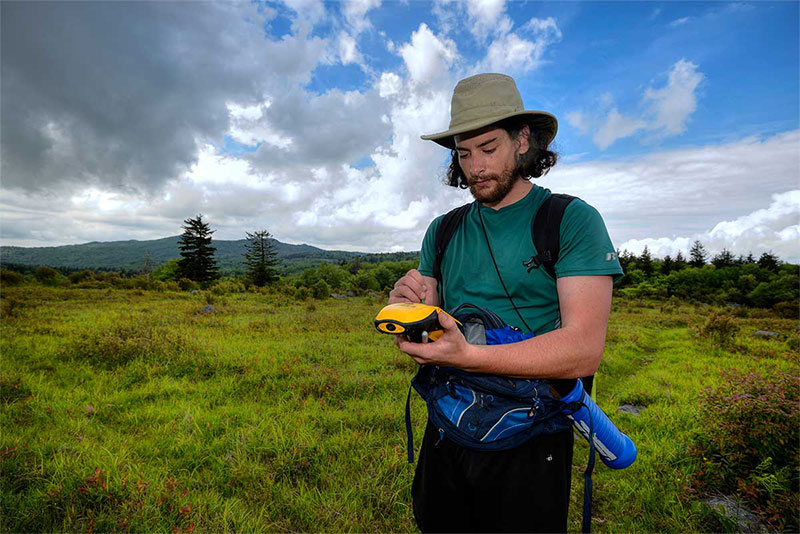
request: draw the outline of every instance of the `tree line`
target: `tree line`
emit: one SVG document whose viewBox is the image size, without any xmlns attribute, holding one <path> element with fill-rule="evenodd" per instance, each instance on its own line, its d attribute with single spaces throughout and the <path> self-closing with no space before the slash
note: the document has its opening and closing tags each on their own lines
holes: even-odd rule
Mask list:
<svg viewBox="0 0 800 534">
<path fill-rule="evenodd" d="M 771 252 L 764 252 L 757 260 L 753 254 L 736 256 L 726 249 L 711 257 L 701 241 L 695 241 L 690 249 L 688 259 L 679 251 L 674 257 L 654 258 L 646 246 L 639 256 L 627 251 L 617 252 L 624 274 L 616 285 L 622 295 L 638 297 L 673 297 L 710 303 L 751 306 L 766 308 L 776 307 L 792 318 L 800 315 L 799 291 L 800 285 L 800 266 L 783 262 Z"/>
<path fill-rule="evenodd" d="M 26 280 L 34 280 L 46 285 L 108 286 L 143 289 L 191 289 L 212 287 L 216 292 L 225 289 L 273 286 L 285 289 L 300 297 L 326 298 L 332 294 L 358 294 L 388 290 L 401 275 L 418 265 L 418 257 L 412 253 L 362 256 L 307 268 L 300 273 L 279 276 L 277 256 L 271 234 L 266 230 L 246 232 L 247 240 L 243 257 L 245 268 L 243 275 L 221 278 L 212 239 L 214 230 L 199 216 L 184 220 L 179 245 L 180 257 L 154 268 L 146 255 L 139 273 L 99 272 L 84 270 L 66 273 L 47 267 L 27 268 L 18 272 L 4 265 L 0 281 L 4 285 L 15 285 Z M 647 246 L 638 256 L 626 250 L 616 252 L 625 273 L 615 285 L 618 295 L 639 298 L 678 298 L 710 303 L 775 308 L 788 317 L 800 317 L 798 296 L 800 285 L 800 266 L 783 262 L 771 252 L 765 252 L 757 258 L 752 254 L 736 256 L 726 249 L 711 257 L 701 241 L 695 241 L 685 257 L 682 252 L 660 258 L 654 257 Z"/>
</svg>

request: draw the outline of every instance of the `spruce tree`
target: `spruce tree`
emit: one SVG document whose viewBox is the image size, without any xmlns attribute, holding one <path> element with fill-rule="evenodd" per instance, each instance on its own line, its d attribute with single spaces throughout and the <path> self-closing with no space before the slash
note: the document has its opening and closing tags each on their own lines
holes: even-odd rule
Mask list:
<svg viewBox="0 0 800 534">
<path fill-rule="evenodd" d="M 668 275 L 674 268 L 675 263 L 670 255 L 666 255 L 663 260 L 661 266 L 661 274 Z"/>
<path fill-rule="evenodd" d="M 770 252 L 764 252 L 759 259 L 758 262 L 759 267 L 773 272 L 777 272 L 779 265 L 779 258 L 775 255 Z"/>
<path fill-rule="evenodd" d="M 652 257 L 648 247 L 645 245 L 643 252 L 639 257 L 637 261 L 639 267 L 642 271 L 648 275 L 653 274 L 653 266 Z"/>
<path fill-rule="evenodd" d="M 279 280 L 275 266 L 277 265 L 277 254 L 274 249 L 274 243 L 271 234 L 265 230 L 261 230 L 253 233 L 246 232 L 248 242 L 245 245 L 246 250 L 244 255 L 247 273 L 253 281 L 256 286 L 261 287 Z"/>
<path fill-rule="evenodd" d="M 707 253 L 705 248 L 699 240 L 696 240 L 693 245 L 690 251 L 690 259 L 689 264 L 693 267 L 702 267 L 706 264 Z"/>
<path fill-rule="evenodd" d="M 712 259 L 712 263 L 715 267 L 720 268 L 729 267 L 735 265 L 735 260 L 733 255 L 728 249 L 724 249 Z"/>
<path fill-rule="evenodd" d="M 679 250 L 677 254 L 676 255 L 674 263 L 674 267 L 673 269 L 677 271 L 684 269 L 686 266 L 686 261 L 682 253 L 683 252 Z"/>
<path fill-rule="evenodd" d="M 179 245 L 181 258 L 178 262 L 178 277 L 202 283 L 209 282 L 219 277 L 219 273 L 215 258 L 215 247 L 211 246 L 213 232 L 208 223 L 203 222 L 201 214 L 196 217 L 184 220 L 183 233 L 180 238 Z"/>
</svg>

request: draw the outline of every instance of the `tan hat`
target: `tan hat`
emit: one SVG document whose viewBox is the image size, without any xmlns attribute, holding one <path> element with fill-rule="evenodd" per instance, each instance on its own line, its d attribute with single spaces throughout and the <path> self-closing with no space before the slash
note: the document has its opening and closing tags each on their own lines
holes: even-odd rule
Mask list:
<svg viewBox="0 0 800 534">
<path fill-rule="evenodd" d="M 420 136 L 425 140 L 431 140 L 451 150 L 455 147 L 454 135 L 476 130 L 511 117 L 523 115 L 529 116 L 529 124 L 534 128 L 544 132 L 548 135 L 548 144 L 555 138 L 558 126 L 557 119 L 551 114 L 546 112 L 525 110 L 521 96 L 513 79 L 505 74 L 490 73 L 477 75 L 461 80 L 455 87 L 451 103 L 451 119 L 448 131 Z"/>
</svg>

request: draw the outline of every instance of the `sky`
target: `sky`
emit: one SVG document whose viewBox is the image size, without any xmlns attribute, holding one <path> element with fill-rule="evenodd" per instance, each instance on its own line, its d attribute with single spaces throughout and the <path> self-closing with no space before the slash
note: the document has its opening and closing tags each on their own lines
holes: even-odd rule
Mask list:
<svg viewBox="0 0 800 534">
<path fill-rule="evenodd" d="M 699 239 L 712 255 L 726 248 L 736 254 L 771 252 L 788 261 L 800 262 L 800 18 L 798 2 L 548 2 L 485 0 L 386 1 L 382 0 L 287 0 L 283 2 L 0 2 L 0 244 L 46 246 L 102 241 L 155 239 L 180 234 L 183 220 L 201 213 L 220 239 L 243 239 L 246 232 L 266 229 L 279 240 L 334 249 L 373 252 L 417 250 L 432 218 L 470 200 L 469 193 L 442 184 L 450 153 L 419 135 L 447 130 L 452 89 L 459 79 L 482 72 L 500 72 L 514 76 L 527 109 L 552 112 L 560 121 L 555 147 L 561 159 L 548 175 L 534 182 L 553 191 L 577 195 L 601 211 L 615 247 L 639 254 L 646 245 L 656 257 L 687 251 Z"/>
</svg>

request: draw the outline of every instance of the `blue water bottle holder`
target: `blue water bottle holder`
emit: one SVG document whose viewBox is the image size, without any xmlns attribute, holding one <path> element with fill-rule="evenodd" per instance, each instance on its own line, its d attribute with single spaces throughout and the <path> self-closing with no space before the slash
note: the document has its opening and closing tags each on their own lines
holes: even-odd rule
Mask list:
<svg viewBox="0 0 800 534">
<path fill-rule="evenodd" d="M 576 384 L 572 390 L 560 400 L 568 405 L 564 412 L 571 421 L 574 427 L 589 443 L 596 450 L 604 464 L 613 469 L 620 469 L 630 466 L 637 457 L 637 450 L 632 440 L 618 429 L 605 413 L 585 391 L 581 380 L 576 380 Z M 581 406 L 576 410 L 572 410 L 576 403 Z"/>
</svg>

